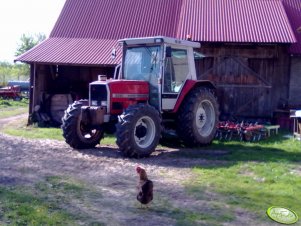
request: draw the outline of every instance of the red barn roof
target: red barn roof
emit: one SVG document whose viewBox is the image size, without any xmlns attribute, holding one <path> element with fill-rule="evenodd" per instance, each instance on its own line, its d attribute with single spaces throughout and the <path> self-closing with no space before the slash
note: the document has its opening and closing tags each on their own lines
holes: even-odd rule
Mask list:
<svg viewBox="0 0 301 226">
<path fill-rule="evenodd" d="M 281 1 L 275 0 L 191 0 L 185 0 L 182 7 L 177 36 L 183 38 L 187 34 L 192 34 L 194 40 L 206 42 L 229 42 L 276 43 L 290 43 L 295 41 L 290 25 Z"/>
<path fill-rule="evenodd" d="M 194 41 L 207 42 L 266 43 L 292 43 L 296 41 L 283 6 L 280 0 L 246 0 L 240 1 L 234 0 L 120 0 L 67 0 L 63 9 L 50 35 L 49 39 L 33 49 L 19 57 L 17 61 L 62 64 L 96 65 L 103 64 L 117 64 L 111 60 L 111 49 L 117 45 L 117 40 L 121 38 L 140 37 L 159 35 L 185 39 L 187 34 L 191 34 Z"/>
<path fill-rule="evenodd" d="M 290 48 L 290 52 L 293 54 L 297 54 L 300 55 L 301 53 L 301 1 L 299 0 L 283 0 L 283 4 L 290 22 L 292 28 L 294 32 L 296 39 L 297 39 L 297 43 L 292 44 Z"/>
<path fill-rule="evenodd" d="M 120 49 L 116 40 L 106 39 L 77 38 L 62 38 L 53 37 L 49 38 L 39 45 L 30 50 L 21 56 L 17 60 L 28 62 L 33 62 L 49 64 L 82 65 L 113 65 L 118 64 L 121 54 Z M 112 51 L 114 48 L 118 51 L 117 54 L 119 58 L 114 60 L 111 57 Z"/>
</svg>

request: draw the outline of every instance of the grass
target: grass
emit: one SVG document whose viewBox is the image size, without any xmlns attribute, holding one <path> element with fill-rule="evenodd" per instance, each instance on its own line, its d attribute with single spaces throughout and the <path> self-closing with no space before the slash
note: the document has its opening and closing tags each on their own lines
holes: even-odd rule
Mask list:
<svg viewBox="0 0 301 226">
<path fill-rule="evenodd" d="M 22 99 L 21 101 L 5 100 L 0 98 L 0 119 L 3 118 L 7 118 L 7 117 L 19 115 L 28 112 L 28 100 L 26 99 Z"/>
<path fill-rule="evenodd" d="M 4 187 L 0 187 L 0 220 L 4 221 L 0 223 L 5 223 L 8 225 L 58 225 L 74 225 L 73 217 L 71 215 L 52 203 L 48 203 L 32 194 L 24 191 L 24 189 L 9 189 Z"/>
<path fill-rule="evenodd" d="M 7 134 L 14 136 L 18 136 L 31 139 L 46 139 L 63 140 L 62 133 L 60 129 L 56 128 L 41 128 L 36 126 L 36 125 L 29 126 L 25 125 L 27 124 L 27 118 L 25 118 L 17 121 L 13 121 L 9 123 L 4 126 L 3 131 Z"/>
<path fill-rule="evenodd" d="M 230 222 L 234 219 L 234 215 L 228 211 L 224 208 L 220 208 L 217 204 L 204 204 L 204 206 L 199 206 L 198 209 L 191 209 L 174 207 L 170 201 L 166 197 L 162 196 L 157 198 L 155 206 L 153 206 L 152 211 L 156 213 L 156 215 L 167 216 L 170 218 L 175 220 L 175 225 L 178 226 L 202 225 L 211 225 L 209 226 L 219 225 L 225 222 Z"/>
<path fill-rule="evenodd" d="M 28 99 L 23 99 L 20 101 L 16 101 L 8 99 L 4 99 L 0 98 L 0 109 L 3 109 L 13 107 L 28 107 L 29 101 Z"/>
<path fill-rule="evenodd" d="M 290 171 L 293 166 L 294 165 L 288 166 L 284 164 L 272 163 L 267 164 L 259 163 L 249 163 L 247 164 L 240 164 L 224 168 L 215 169 L 214 167 L 210 168 L 204 168 L 196 167 L 194 170 L 197 178 L 195 182 L 187 186 L 189 191 L 193 194 L 197 194 L 196 199 L 199 195 L 199 193 L 204 193 L 207 191 L 215 192 L 221 194 L 224 198 L 226 203 L 234 208 L 239 207 L 249 210 L 265 218 L 265 211 L 272 206 L 284 206 L 292 209 L 300 214 L 301 212 L 300 204 L 301 186 L 301 180 L 300 176 L 291 174 Z M 205 196 L 199 197 L 203 199 Z"/>
<path fill-rule="evenodd" d="M 203 200 L 206 199 L 208 192 L 213 192 L 223 197 L 223 201 L 232 209 L 243 208 L 257 215 L 262 219 L 266 219 L 265 211 L 272 206 L 284 206 L 296 211 L 299 216 L 301 215 L 301 169 L 300 165 L 301 161 L 301 143 L 292 139 L 287 139 L 283 137 L 283 133 L 258 143 L 226 142 L 215 142 L 208 148 L 212 151 L 217 150 L 225 150 L 224 155 L 216 155 L 200 151 L 189 156 L 189 158 L 204 158 L 212 161 L 208 166 L 198 166 L 192 169 L 195 175 L 195 180 L 186 182 L 187 191 L 197 199 Z"/>
<path fill-rule="evenodd" d="M 62 141 L 65 139 L 62 135 L 62 130 L 59 128 L 46 128 L 38 127 L 37 125 L 33 125 L 27 126 L 27 118 L 23 118 L 25 119 L 14 121 L 5 125 L 3 129 L 3 132 L 10 135 L 14 136 L 18 136 L 31 139 L 50 139 Z M 114 135 L 105 134 L 105 138 L 101 140 L 101 145 L 108 145 L 115 144 L 116 139 Z"/>
<path fill-rule="evenodd" d="M 62 135 L 62 130 L 59 128 L 46 128 L 38 127 L 37 125 L 33 125 L 27 126 L 27 118 L 25 118 L 17 121 L 13 121 L 5 125 L 3 129 L 2 129 L 4 133 L 14 136 L 18 136 L 31 139 L 51 139 L 56 140 L 63 141 L 64 139 Z M 0 119 L 18 115 L 28 112 L 28 99 L 23 99 L 20 101 L 8 100 L 0 99 Z M 113 135 L 105 134 L 105 138 L 101 140 L 101 145 L 108 145 L 115 144 L 116 139 Z"/>
<path fill-rule="evenodd" d="M 0 225 L 33 225 L 51 225 L 55 226 L 59 225 L 64 226 L 82 225 L 82 222 L 91 223 L 85 225 L 105 225 L 101 222 L 98 222 L 93 219 L 84 212 L 77 208 L 74 208 L 74 203 L 80 202 L 84 202 L 87 193 L 92 194 L 96 192 L 86 187 L 84 183 L 81 182 L 66 176 L 62 176 L 52 175 L 53 176 L 48 176 L 43 180 L 38 182 L 33 186 L 12 187 L 8 188 L 0 186 Z"/>
<path fill-rule="evenodd" d="M 36 185 L 37 190 L 48 193 L 55 192 L 56 194 L 63 193 L 67 193 L 70 197 L 70 195 L 74 196 L 79 197 L 81 196 L 84 190 L 84 184 L 67 177 L 55 176 L 47 176 L 44 182 L 41 182 L 37 184 Z"/>
<path fill-rule="evenodd" d="M 176 225 L 194 225 L 199 222 L 210 225 L 219 225 L 223 222 L 230 222 L 234 220 L 237 210 L 242 210 L 262 222 L 267 222 L 266 210 L 272 206 L 283 206 L 292 209 L 301 217 L 301 142 L 285 137 L 286 132 L 282 132 L 267 139 L 254 143 L 234 141 L 226 142 L 214 141 L 212 145 L 202 148 L 188 149 L 167 153 L 170 158 L 200 159 L 207 160 L 205 164 L 196 166 L 191 169 L 195 177 L 191 180 L 184 182 L 187 192 L 193 199 L 208 203 L 201 211 L 175 208 L 170 201 L 160 197 L 154 211 L 159 215 L 166 215 L 175 220 Z M 0 219 L 4 219 L 12 225 L 64 225 L 73 224 L 79 216 L 75 217 L 66 210 L 61 211 L 59 203 L 66 203 L 72 200 L 83 199 L 85 186 L 77 181 L 56 176 L 50 176 L 43 181 L 35 184 L 33 192 L 24 192 L 15 188 L 14 190 L 0 187 Z M 3 128 L 4 132 L 11 135 L 31 138 L 63 140 L 61 129 L 57 128 L 39 128 L 35 126 L 26 126 L 26 119 L 7 125 Z M 115 144 L 115 137 L 111 135 L 102 140 L 100 144 L 109 145 Z M 6 108 L 2 102 L 1 111 Z M 13 103 L 7 109 L 14 107 Z M 33 200 L 31 205 L 27 200 Z"/>
</svg>

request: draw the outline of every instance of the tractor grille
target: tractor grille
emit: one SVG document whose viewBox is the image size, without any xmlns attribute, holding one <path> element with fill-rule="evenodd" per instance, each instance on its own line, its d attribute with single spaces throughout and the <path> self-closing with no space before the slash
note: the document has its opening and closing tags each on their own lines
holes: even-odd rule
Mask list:
<svg viewBox="0 0 301 226">
<path fill-rule="evenodd" d="M 107 104 L 107 92 L 106 85 L 104 84 L 91 84 L 90 87 L 90 102 L 91 106 L 103 106 Z"/>
</svg>

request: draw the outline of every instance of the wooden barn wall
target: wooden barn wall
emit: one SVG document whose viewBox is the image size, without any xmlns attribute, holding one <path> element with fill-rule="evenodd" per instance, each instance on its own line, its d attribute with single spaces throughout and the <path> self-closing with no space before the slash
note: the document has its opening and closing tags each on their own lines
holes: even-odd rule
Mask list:
<svg viewBox="0 0 301 226">
<path fill-rule="evenodd" d="M 197 73 L 200 79 L 207 79 L 214 82 L 218 89 L 217 94 L 220 105 L 221 114 L 227 117 L 235 116 L 252 117 L 258 118 L 265 117 L 272 117 L 274 111 L 285 106 L 288 98 L 289 70 L 289 61 L 287 53 L 287 46 L 268 45 L 264 46 L 220 44 L 218 45 L 204 44 L 199 51 L 207 57 L 202 59 L 196 60 Z"/>
<path fill-rule="evenodd" d="M 31 91 L 30 102 L 30 107 L 29 111 L 32 113 L 35 105 L 41 105 L 49 95 L 51 96 L 55 94 L 71 94 L 73 99 L 73 100 L 78 99 L 88 98 L 88 86 L 90 82 L 97 80 L 99 74 L 104 74 L 111 78 L 114 72 L 114 67 L 103 67 L 73 66 L 57 65 L 53 65 L 31 64 L 31 86 L 33 87 Z"/>
<path fill-rule="evenodd" d="M 291 60 L 291 66 L 290 81 L 289 100 L 289 105 L 291 109 L 301 109 L 301 57 L 292 57 Z"/>
</svg>

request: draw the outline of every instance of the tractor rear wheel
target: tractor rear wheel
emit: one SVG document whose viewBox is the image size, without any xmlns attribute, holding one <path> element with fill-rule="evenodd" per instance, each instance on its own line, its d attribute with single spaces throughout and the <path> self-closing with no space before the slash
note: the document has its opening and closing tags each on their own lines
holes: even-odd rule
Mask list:
<svg viewBox="0 0 301 226">
<path fill-rule="evenodd" d="M 177 126 L 177 132 L 179 136 L 186 146 L 191 147 L 201 145 L 206 145 L 211 143 L 215 136 L 216 132 L 219 114 L 218 109 L 218 104 L 216 99 L 214 95 L 210 90 L 203 88 L 198 88 L 193 90 L 190 95 L 186 97 L 179 111 Z"/>
<path fill-rule="evenodd" d="M 84 104 L 80 101 L 76 101 L 71 105 L 67 109 L 62 119 L 62 126 L 61 126 L 65 140 L 72 148 L 79 149 L 83 149 L 94 148 L 100 141 L 103 137 L 103 130 L 99 129 L 93 129 L 89 128 L 89 126 L 84 124 L 81 120 L 81 108 Z"/>
<path fill-rule="evenodd" d="M 146 157 L 150 155 L 155 149 L 159 142 L 161 135 L 161 123 L 162 119 L 158 111 L 153 107 L 149 105 L 145 104 L 137 104 L 128 107 L 119 117 L 119 121 L 116 127 L 117 131 L 116 132 L 117 140 L 116 142 L 119 147 L 120 151 L 127 157 Z"/>
</svg>

